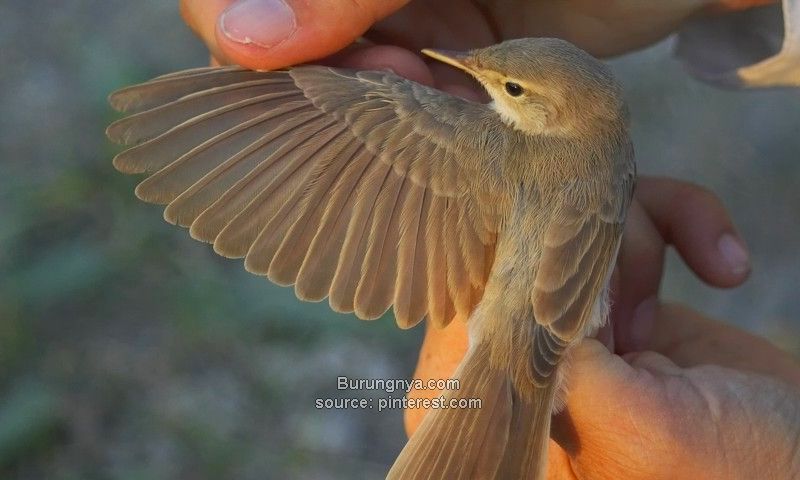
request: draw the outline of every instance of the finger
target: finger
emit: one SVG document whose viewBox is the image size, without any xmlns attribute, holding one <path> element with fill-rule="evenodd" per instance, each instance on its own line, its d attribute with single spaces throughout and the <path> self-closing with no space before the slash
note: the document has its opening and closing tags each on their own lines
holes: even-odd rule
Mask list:
<svg viewBox="0 0 800 480">
<path fill-rule="evenodd" d="M 485 89 L 472 77 L 448 65 L 436 61 L 430 62 L 430 60 L 427 64 L 431 70 L 435 80 L 435 87 L 439 89 L 460 97 L 473 101 L 483 103 L 488 102 L 490 98 Z"/>
<path fill-rule="evenodd" d="M 321 58 L 340 50 L 354 41 L 366 31 L 372 24 L 403 6 L 409 0 L 332 0 L 311 2 L 300 0 L 237 0 L 222 12 L 215 24 L 215 38 L 221 52 L 233 61 L 248 68 L 259 69 L 274 69 Z"/>
<path fill-rule="evenodd" d="M 374 39 L 378 42 L 400 45 L 413 50 L 425 48 L 440 48 L 452 50 L 462 50 L 487 46 L 503 40 L 494 33 L 485 9 L 474 2 L 453 2 L 417 1 L 412 2 L 392 15 L 379 22 L 365 36 Z"/>
<path fill-rule="evenodd" d="M 638 322 L 634 319 L 637 309 L 644 300 L 657 297 L 663 270 L 665 244 L 660 234 L 638 201 L 634 200 L 629 210 L 618 260 L 618 281 L 613 282 L 616 287 L 612 292 L 612 310 L 611 315 L 614 333 L 616 352 L 621 353 L 638 350 Z"/>
<path fill-rule="evenodd" d="M 320 62 L 327 65 L 340 66 L 358 69 L 388 69 L 404 77 L 425 85 L 433 86 L 449 93 L 474 101 L 480 101 L 484 98 L 480 93 L 481 89 L 472 86 L 467 79 L 463 82 L 442 82 L 441 75 L 432 68 L 436 66 L 428 64 L 418 55 L 406 49 L 390 46 L 354 45 L 325 59 Z"/>
<path fill-rule="evenodd" d="M 216 40 L 216 27 L 217 21 L 221 13 L 232 4 L 236 0 L 180 0 L 180 12 L 184 20 L 187 24 L 202 40 L 210 51 L 214 60 L 221 64 L 226 64 L 231 62 L 226 58 L 220 50 Z"/>
<path fill-rule="evenodd" d="M 663 354 L 653 351 L 645 350 L 643 351 L 631 352 L 626 354 L 621 357 L 626 362 L 633 367 L 644 370 L 654 374 L 679 375 L 682 369 L 672 360 Z"/>
<path fill-rule="evenodd" d="M 434 81 L 431 71 L 420 57 L 411 51 L 402 48 L 391 46 L 354 45 L 325 59 L 320 63 L 333 66 L 339 66 L 357 69 L 380 70 L 389 70 L 401 76 L 426 85 L 432 86 Z"/>
<path fill-rule="evenodd" d="M 749 253 L 720 200 L 711 192 L 696 185 L 676 180 L 664 178 L 640 178 L 637 187 L 637 197 L 667 243 L 673 244 L 688 266 L 703 280 L 713 286 L 727 288 L 739 285 L 746 279 L 750 271 Z"/>
<path fill-rule="evenodd" d="M 666 471 L 664 463 L 673 456 L 661 455 L 660 448 L 670 446 L 673 442 L 667 441 L 662 423 L 669 420 L 663 414 L 670 411 L 669 400 L 665 394 L 662 376 L 631 365 L 619 356 L 613 355 L 596 340 L 587 339 L 569 351 L 570 368 L 566 374 L 566 406 L 564 411 L 553 417 L 551 429 L 552 437 L 569 456 L 571 469 L 577 478 L 655 478 L 656 473 Z"/>
<path fill-rule="evenodd" d="M 681 367 L 688 367 L 705 364 L 710 364 L 767 375 L 800 385 L 800 367 L 793 358 L 764 339 L 700 314 L 686 307 L 675 304 L 655 304 L 641 315 L 642 325 L 649 325 L 649 330 L 645 333 L 642 326 L 639 347 L 643 350 L 651 350 L 667 357 Z"/>
<path fill-rule="evenodd" d="M 438 62 L 431 64 L 427 62 L 416 53 L 400 47 L 361 43 L 352 45 L 344 50 L 326 58 L 320 62 L 327 65 L 340 66 L 358 69 L 388 69 L 404 77 L 426 85 L 432 86 L 452 94 L 474 101 L 484 101 L 483 89 L 467 75 L 452 68 Z M 450 70 L 458 80 L 453 80 L 453 76 L 446 76 L 436 67 L 444 67 Z"/>
</svg>

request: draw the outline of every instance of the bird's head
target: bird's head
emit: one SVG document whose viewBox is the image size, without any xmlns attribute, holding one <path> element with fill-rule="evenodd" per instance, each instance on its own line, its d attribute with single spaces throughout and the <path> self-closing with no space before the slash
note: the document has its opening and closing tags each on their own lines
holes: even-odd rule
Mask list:
<svg viewBox="0 0 800 480">
<path fill-rule="evenodd" d="M 569 136 L 619 128 L 626 120 L 626 112 L 619 88 L 608 68 L 589 54 L 568 42 L 551 38 L 527 38 L 506 41 L 497 45 L 465 52 L 425 49 L 422 53 L 467 72 L 476 78 L 484 87 L 493 100 L 492 106 L 509 126 L 529 134 L 539 135 L 544 134 Z"/>
</svg>

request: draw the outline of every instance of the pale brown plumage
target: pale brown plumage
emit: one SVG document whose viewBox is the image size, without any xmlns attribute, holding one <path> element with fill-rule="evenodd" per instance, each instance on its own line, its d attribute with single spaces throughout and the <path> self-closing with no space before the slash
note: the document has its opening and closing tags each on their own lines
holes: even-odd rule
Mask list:
<svg viewBox="0 0 800 480">
<path fill-rule="evenodd" d="M 108 135 L 117 142 L 136 145 L 116 157 L 113 164 L 122 172 L 150 174 L 135 190 L 141 199 L 166 205 L 165 219 L 189 228 L 194 238 L 213 243 L 218 254 L 245 258 L 246 269 L 282 285 L 294 285 L 299 298 L 316 302 L 328 297 L 332 308 L 368 319 L 377 318 L 393 305 L 398 325 L 406 329 L 427 316 L 436 326 L 444 326 L 458 313 L 470 316 L 471 349 L 458 372 L 463 387 L 448 398 L 484 397 L 487 404 L 481 411 L 438 410 L 429 414 L 390 472 L 391 478 L 533 478 L 542 473 L 551 410 L 560 385 L 558 366 L 569 347 L 598 327 L 605 317 L 608 279 L 618 246 L 635 176 L 624 107 L 613 79 L 601 64 L 565 41 L 527 38 L 459 55 L 428 52 L 473 74 L 494 98 L 492 105 L 473 103 L 399 77 L 393 73 L 306 66 L 278 72 L 254 72 L 233 68 L 207 68 L 175 73 L 112 94 L 113 107 L 133 114 L 109 126 Z"/>
</svg>

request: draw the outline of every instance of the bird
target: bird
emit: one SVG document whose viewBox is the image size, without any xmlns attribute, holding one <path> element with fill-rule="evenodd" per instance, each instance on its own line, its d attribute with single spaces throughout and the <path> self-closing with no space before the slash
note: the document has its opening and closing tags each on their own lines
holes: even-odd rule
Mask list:
<svg viewBox="0 0 800 480">
<path fill-rule="evenodd" d="M 628 133 L 629 115 L 620 86 L 606 65 L 567 41 L 551 38 L 521 38 L 463 52 L 427 49 L 422 53 L 470 74 L 487 91 L 488 103 L 463 99 L 385 71 L 356 70 L 314 65 L 264 72 L 232 67 L 207 67 L 175 72 L 115 92 L 108 97 L 112 107 L 129 115 L 108 126 L 108 138 L 131 147 L 115 156 L 112 164 L 122 173 L 147 175 L 134 192 L 143 201 L 165 205 L 164 219 L 189 229 L 191 237 L 211 244 L 222 257 L 243 258 L 245 269 L 280 285 L 293 286 L 299 300 L 328 301 L 332 309 L 366 319 L 379 318 L 392 307 L 398 327 L 409 329 L 424 319 L 443 328 L 455 317 L 467 318 L 469 349 L 454 375 L 459 387 L 446 392 L 445 403 L 480 398 L 480 408 L 433 408 L 402 450 L 386 477 L 393 479 L 541 479 L 545 473 L 551 416 L 563 402 L 570 349 L 607 321 L 609 285 L 636 179 L 633 145 Z"/>
</svg>

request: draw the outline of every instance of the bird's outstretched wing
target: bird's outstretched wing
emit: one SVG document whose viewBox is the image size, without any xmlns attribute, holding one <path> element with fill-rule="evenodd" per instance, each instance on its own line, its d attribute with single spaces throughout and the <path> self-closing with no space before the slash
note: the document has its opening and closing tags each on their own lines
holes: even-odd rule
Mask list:
<svg viewBox="0 0 800 480">
<path fill-rule="evenodd" d="M 310 65 L 285 71 L 257 72 L 233 68 L 201 68 L 167 75 L 111 94 L 110 102 L 116 109 L 133 114 L 109 126 L 107 134 L 114 141 L 134 146 L 115 157 L 114 166 L 123 173 L 144 173 L 150 175 L 136 189 L 137 196 L 151 203 L 166 204 L 165 219 L 189 228 L 193 238 L 213 243 L 216 252 L 231 258 L 244 257 L 246 269 L 282 285 L 294 285 L 299 298 L 316 302 L 328 297 L 332 308 L 368 319 L 379 317 L 393 304 L 398 325 L 410 328 L 426 315 L 437 325 L 446 325 L 457 312 L 466 314 L 478 302 L 493 262 L 498 199 L 491 197 L 492 159 L 503 153 L 502 138 L 470 135 L 458 126 L 466 118 L 499 121 L 485 106 L 453 97 L 386 72 L 344 70 Z M 483 170 L 481 187 L 469 184 Z"/>
</svg>

